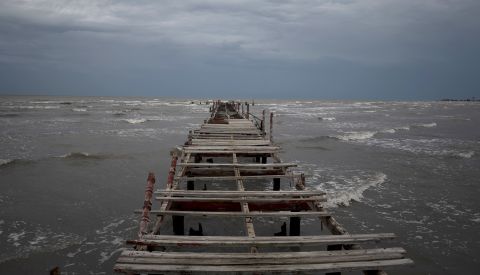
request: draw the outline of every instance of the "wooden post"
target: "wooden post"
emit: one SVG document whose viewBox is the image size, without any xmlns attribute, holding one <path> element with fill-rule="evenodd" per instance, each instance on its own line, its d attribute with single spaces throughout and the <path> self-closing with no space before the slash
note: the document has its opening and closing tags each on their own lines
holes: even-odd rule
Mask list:
<svg viewBox="0 0 480 275">
<path fill-rule="evenodd" d="M 246 118 L 249 119 L 249 115 L 250 113 L 249 109 L 249 105 L 247 102 L 246 107 L 247 111 Z"/>
<path fill-rule="evenodd" d="M 194 190 L 194 181 L 187 181 L 187 190 Z"/>
<path fill-rule="evenodd" d="M 145 196 L 143 209 L 142 214 L 142 220 L 141 218 L 139 233 L 138 232 L 139 237 L 143 236 L 143 235 L 148 233 L 148 225 L 150 221 L 150 220 L 149 216 L 152 204 L 151 201 L 155 179 L 154 173 L 150 172 L 148 175 L 146 188 L 145 191 Z"/>
<path fill-rule="evenodd" d="M 269 134 L 270 138 L 270 142 L 273 142 L 273 114 L 271 111 L 270 116 L 270 129 Z"/>
<path fill-rule="evenodd" d="M 290 217 L 290 236 L 300 236 L 300 221 L 301 221 L 300 217 Z"/>
<path fill-rule="evenodd" d="M 275 191 L 279 191 L 280 189 L 280 178 L 274 178 L 273 181 L 273 190 Z"/>
<path fill-rule="evenodd" d="M 265 110 L 263 110 L 262 113 L 261 128 L 262 134 L 265 135 Z"/>
<path fill-rule="evenodd" d="M 184 216 L 174 216 L 176 215 L 172 216 L 172 221 L 173 231 L 174 235 L 184 235 Z"/>
</svg>

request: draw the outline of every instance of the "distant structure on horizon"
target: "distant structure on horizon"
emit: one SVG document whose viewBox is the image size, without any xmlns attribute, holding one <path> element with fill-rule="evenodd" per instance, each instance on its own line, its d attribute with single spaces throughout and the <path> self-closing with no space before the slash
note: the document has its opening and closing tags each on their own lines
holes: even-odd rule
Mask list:
<svg viewBox="0 0 480 275">
<path fill-rule="evenodd" d="M 480 101 L 480 99 L 477 99 L 474 97 L 470 98 L 464 99 L 453 99 L 447 98 L 439 100 L 442 101 L 471 101 L 475 102 L 476 101 Z"/>
</svg>

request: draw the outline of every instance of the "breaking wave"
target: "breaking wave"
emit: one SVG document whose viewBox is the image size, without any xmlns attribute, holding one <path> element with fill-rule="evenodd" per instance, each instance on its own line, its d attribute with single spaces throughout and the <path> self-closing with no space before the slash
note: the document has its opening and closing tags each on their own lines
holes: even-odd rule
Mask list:
<svg viewBox="0 0 480 275">
<path fill-rule="evenodd" d="M 334 117 L 318 117 L 318 120 L 323 121 L 332 121 L 337 119 Z"/>
<path fill-rule="evenodd" d="M 131 124 L 136 124 L 143 123 L 147 121 L 147 119 L 143 119 L 144 118 L 140 119 L 125 119 L 123 120 Z"/>
<path fill-rule="evenodd" d="M 328 199 L 325 205 L 326 207 L 347 206 L 353 201 L 360 202 L 364 198 L 363 193 L 370 188 L 375 187 L 384 183 L 387 179 L 387 175 L 383 173 L 377 173 L 373 175 L 366 178 L 355 177 L 349 180 L 348 179 L 344 180 L 350 183 L 350 185 L 344 185 L 337 189 L 332 192 L 327 191 L 327 197 Z"/>
<path fill-rule="evenodd" d="M 437 123 L 433 122 L 431 123 L 416 124 L 412 125 L 412 127 L 421 128 L 429 128 L 436 127 L 437 125 Z"/>
<path fill-rule="evenodd" d="M 71 152 L 64 155 L 58 156 L 58 158 L 71 159 L 73 160 L 78 159 L 76 160 L 87 159 L 98 160 L 114 158 L 113 157 L 112 155 L 104 154 L 92 154 L 84 152 Z"/>
<path fill-rule="evenodd" d="M 372 138 L 375 134 L 379 133 L 375 131 L 362 131 L 360 132 L 346 132 L 340 135 L 335 136 L 337 139 L 345 141 L 354 141 L 367 139 Z"/>
<path fill-rule="evenodd" d="M 6 167 L 13 166 L 19 164 L 17 165 L 28 164 L 34 162 L 33 160 L 23 159 L 0 159 L 0 167 Z"/>
</svg>

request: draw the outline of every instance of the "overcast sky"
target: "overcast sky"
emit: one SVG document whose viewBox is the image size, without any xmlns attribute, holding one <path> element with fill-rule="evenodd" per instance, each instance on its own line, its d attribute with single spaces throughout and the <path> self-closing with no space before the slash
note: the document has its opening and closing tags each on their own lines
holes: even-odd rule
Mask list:
<svg viewBox="0 0 480 275">
<path fill-rule="evenodd" d="M 108 1 L 24 0 L 0 0 L 0 94 L 105 95 L 207 97 L 241 98 L 356 99 L 437 99 L 447 97 L 461 98 L 475 96 L 480 97 L 480 0 L 320 0 L 246 1 L 228 0 L 200 1 L 112 0 Z"/>
</svg>

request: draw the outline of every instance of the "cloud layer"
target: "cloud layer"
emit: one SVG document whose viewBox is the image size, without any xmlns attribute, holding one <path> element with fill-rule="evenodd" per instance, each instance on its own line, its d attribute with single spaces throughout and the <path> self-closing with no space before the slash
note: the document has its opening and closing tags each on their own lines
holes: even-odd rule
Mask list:
<svg viewBox="0 0 480 275">
<path fill-rule="evenodd" d="M 445 96 L 455 93 L 467 96 L 478 91 L 479 84 L 471 70 L 478 70 L 480 39 L 480 2 L 467 0 L 401 0 L 239 1 L 235 0 L 197 1 L 12 1 L 0 1 L 0 74 L 0 93 L 31 92 L 74 94 L 144 94 L 198 96 L 234 95 L 239 92 L 249 96 L 268 97 L 366 98 L 430 98 Z"/>
</svg>

